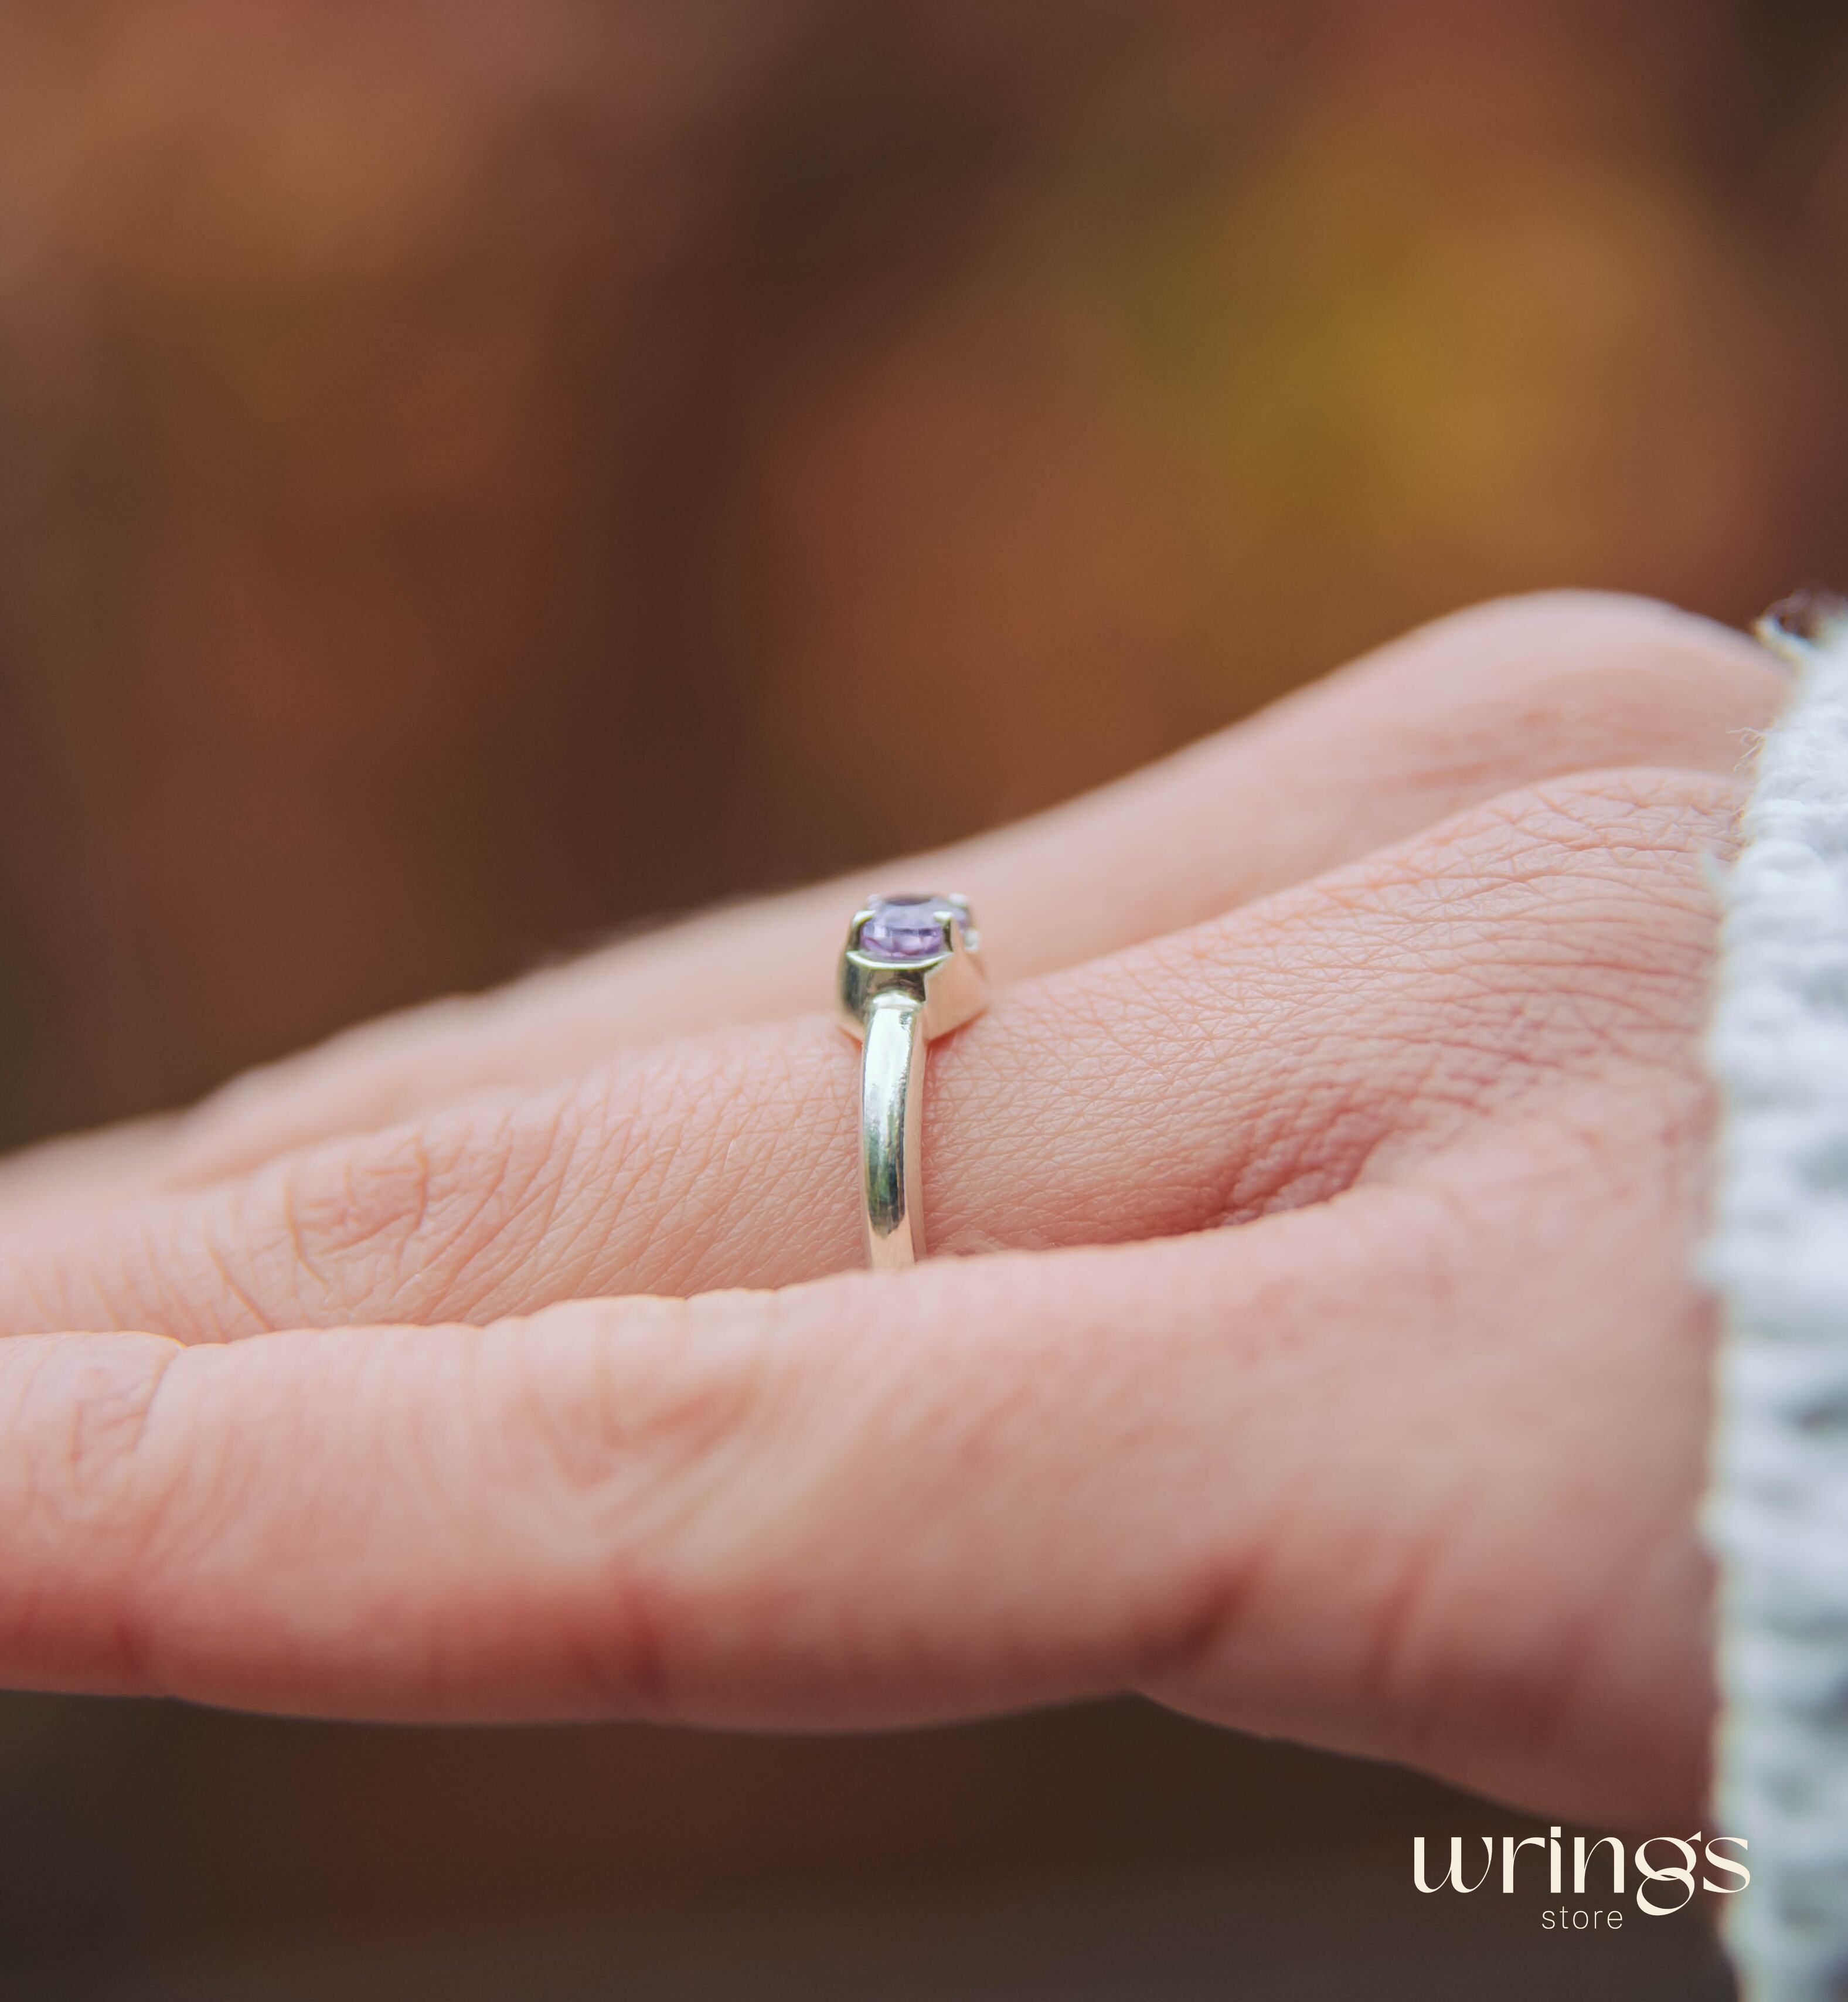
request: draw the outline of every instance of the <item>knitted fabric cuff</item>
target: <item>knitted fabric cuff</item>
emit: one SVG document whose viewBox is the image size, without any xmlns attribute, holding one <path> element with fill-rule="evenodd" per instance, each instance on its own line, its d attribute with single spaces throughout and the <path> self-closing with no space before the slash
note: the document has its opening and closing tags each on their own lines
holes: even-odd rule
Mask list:
<svg viewBox="0 0 1848 2002">
<path fill-rule="evenodd" d="M 1848 1995 L 1848 607 L 1815 599 L 1774 612 L 1760 632 L 1797 670 L 1793 702 L 1762 746 L 1738 861 L 1725 886 L 1719 992 L 1710 1056 L 1722 1105 L 1716 1217 L 1706 1266 L 1724 1310 L 1707 1534 L 1718 1561 L 1721 1719 L 1717 1751 L 1717 1826 L 1748 1839 L 1752 1886 L 1729 1905 L 1728 1940 L 1750 2002 L 1836 2002 Z"/>
</svg>

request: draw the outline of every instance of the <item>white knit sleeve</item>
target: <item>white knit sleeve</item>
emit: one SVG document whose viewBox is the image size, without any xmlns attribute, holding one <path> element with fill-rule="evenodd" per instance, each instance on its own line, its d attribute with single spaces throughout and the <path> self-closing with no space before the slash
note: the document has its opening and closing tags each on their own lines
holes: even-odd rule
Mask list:
<svg viewBox="0 0 1848 2002">
<path fill-rule="evenodd" d="M 1720 1565 L 1719 1662 L 1723 1708 L 1717 1753 L 1717 1828 L 1748 1840 L 1752 1885 L 1728 1903 L 1728 1938 L 1749 2002 L 1836 2002 L 1848 1996 L 1848 615 L 1838 602 L 1811 601 L 1760 630 L 1797 669 L 1793 703 L 1762 745 L 1739 859 L 1727 885 L 1712 1063 L 1722 1105 L 1716 1216 L 1706 1265 L 1724 1310 L 1707 1533 Z"/>
</svg>

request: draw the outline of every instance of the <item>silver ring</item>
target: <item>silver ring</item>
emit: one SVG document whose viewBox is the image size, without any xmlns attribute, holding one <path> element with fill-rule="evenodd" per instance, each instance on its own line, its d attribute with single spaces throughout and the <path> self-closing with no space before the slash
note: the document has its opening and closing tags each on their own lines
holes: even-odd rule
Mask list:
<svg viewBox="0 0 1848 2002">
<path fill-rule="evenodd" d="M 839 994 L 843 1024 L 862 1044 L 859 1084 L 859 1141 L 865 1240 L 870 1264 L 877 1271 L 910 1266 L 924 1251 L 920 1156 L 926 1050 L 928 1042 L 961 1026 L 985 1007 L 989 993 L 979 954 L 980 942 L 966 898 L 901 893 L 870 899 L 853 917 L 840 964 Z"/>
</svg>

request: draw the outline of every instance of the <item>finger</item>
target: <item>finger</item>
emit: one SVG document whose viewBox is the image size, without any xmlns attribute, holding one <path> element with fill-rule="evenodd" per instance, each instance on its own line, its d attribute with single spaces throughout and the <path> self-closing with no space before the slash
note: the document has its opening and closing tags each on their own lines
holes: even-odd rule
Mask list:
<svg viewBox="0 0 1848 2002">
<path fill-rule="evenodd" d="M 0 1159 L 0 1202 L 16 1212 L 30 1205 L 47 1209 L 76 1202 L 100 1200 L 115 1192 L 152 1185 L 166 1172 L 173 1160 L 181 1122 L 176 1114 L 147 1116 L 106 1128 L 43 1141 Z"/>
<path fill-rule="evenodd" d="M 1743 637 L 1654 603 L 1595 594 L 1557 593 L 1490 605 L 1424 629 L 1247 723 L 1091 797 L 987 837 L 794 895 L 717 914 L 538 975 L 483 999 L 446 1001 L 366 1028 L 241 1082 L 190 1117 L 159 1161 L 167 1180 L 209 1180 L 321 1136 L 377 1127 L 485 1086 L 554 1082 L 592 1066 L 622 1047 L 823 1006 L 846 917 L 866 891 L 911 881 L 968 891 L 983 918 L 993 973 L 1003 982 L 1043 974 L 1181 929 L 1348 862 L 1515 787 L 1578 770 L 1647 764 L 1728 774 L 1738 764 L 1746 734 L 1770 720 L 1788 683 L 1781 669 Z M 732 976 L 742 957 L 759 970 L 748 982 Z"/>
<path fill-rule="evenodd" d="M 1574 780 L 1495 804 L 1414 842 L 1194 930 L 1014 990 L 931 1054 L 924 1125 L 926 1228 L 933 1247 L 952 1252 L 1119 1241 L 1192 1231 L 1316 1200 L 1402 1168 L 1560 1072 L 1602 1081 L 1629 1069 L 1689 1072 L 1713 928 L 1704 860 L 1728 839 L 1735 797 L 1721 782 L 1666 773 Z M 0 1328 L 139 1328 L 197 1341 L 289 1327 L 386 1320 L 483 1320 L 577 1296 L 789 1284 L 858 1264 L 854 1046 L 826 1020 L 809 1019 L 632 1055 L 567 1087 L 468 1100 L 401 1127 L 286 1156 L 239 1181 L 0 1236 Z"/>
<path fill-rule="evenodd" d="M 1645 1093 L 1597 1104 L 1594 1138 L 1540 1121 L 1426 1177 L 1254 1226 L 1150 1247 L 935 1264 L 901 1276 L 854 1275 L 785 1293 L 577 1303 L 496 1327 L 297 1332 L 190 1350 L 149 1335 L 23 1337 L 0 1345 L 0 1679 L 40 1686 L 163 1693 L 284 1711 L 427 1718 L 618 1714 L 769 1727 L 894 1725 L 1139 1686 L 1226 1721 L 1422 1762 L 1456 1781 L 1602 1821 L 1693 1806 L 1707 1698 L 1699 1641 L 1704 1581 L 1689 1526 L 1701 1441 L 1704 1348 L 1681 1264 L 1694 1195 Z"/>
</svg>

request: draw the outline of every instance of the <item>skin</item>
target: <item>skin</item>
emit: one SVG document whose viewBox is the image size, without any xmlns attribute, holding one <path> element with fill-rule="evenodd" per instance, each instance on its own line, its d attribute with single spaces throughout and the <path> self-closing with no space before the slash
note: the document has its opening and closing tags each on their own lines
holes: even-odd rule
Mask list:
<svg viewBox="0 0 1848 2002">
<path fill-rule="evenodd" d="M 1693 1526 L 1706 1436 L 1711 1313 L 1690 1278 L 1710 1111 L 1698 1060 L 1714 925 L 1708 871 L 1731 843 L 1742 762 L 1781 699 L 1782 672 L 1738 637 L 1641 602 L 1571 595 L 1487 606 L 1413 636 L 1258 718 L 1084 801 L 964 846 L 626 943 L 494 996 L 400 1016 L 242 1082 L 183 1118 L 26 1153 L 0 1177 L 0 1679 L 307 1713 L 429 1719 L 627 1715 L 778 1728 L 863 1728 L 1133 1690 L 1230 1725 L 1397 1759 L 1515 1801 L 1596 1822 L 1674 1826 L 1697 1813 L 1707 1771 L 1708 1578 Z M 925 1149 L 932 1250 L 950 1254 L 899 1276 L 857 1271 L 852 1045 L 820 1010 L 846 916 L 864 889 L 904 878 L 971 895 L 1002 987 L 987 1014 L 933 1048 Z"/>
</svg>

